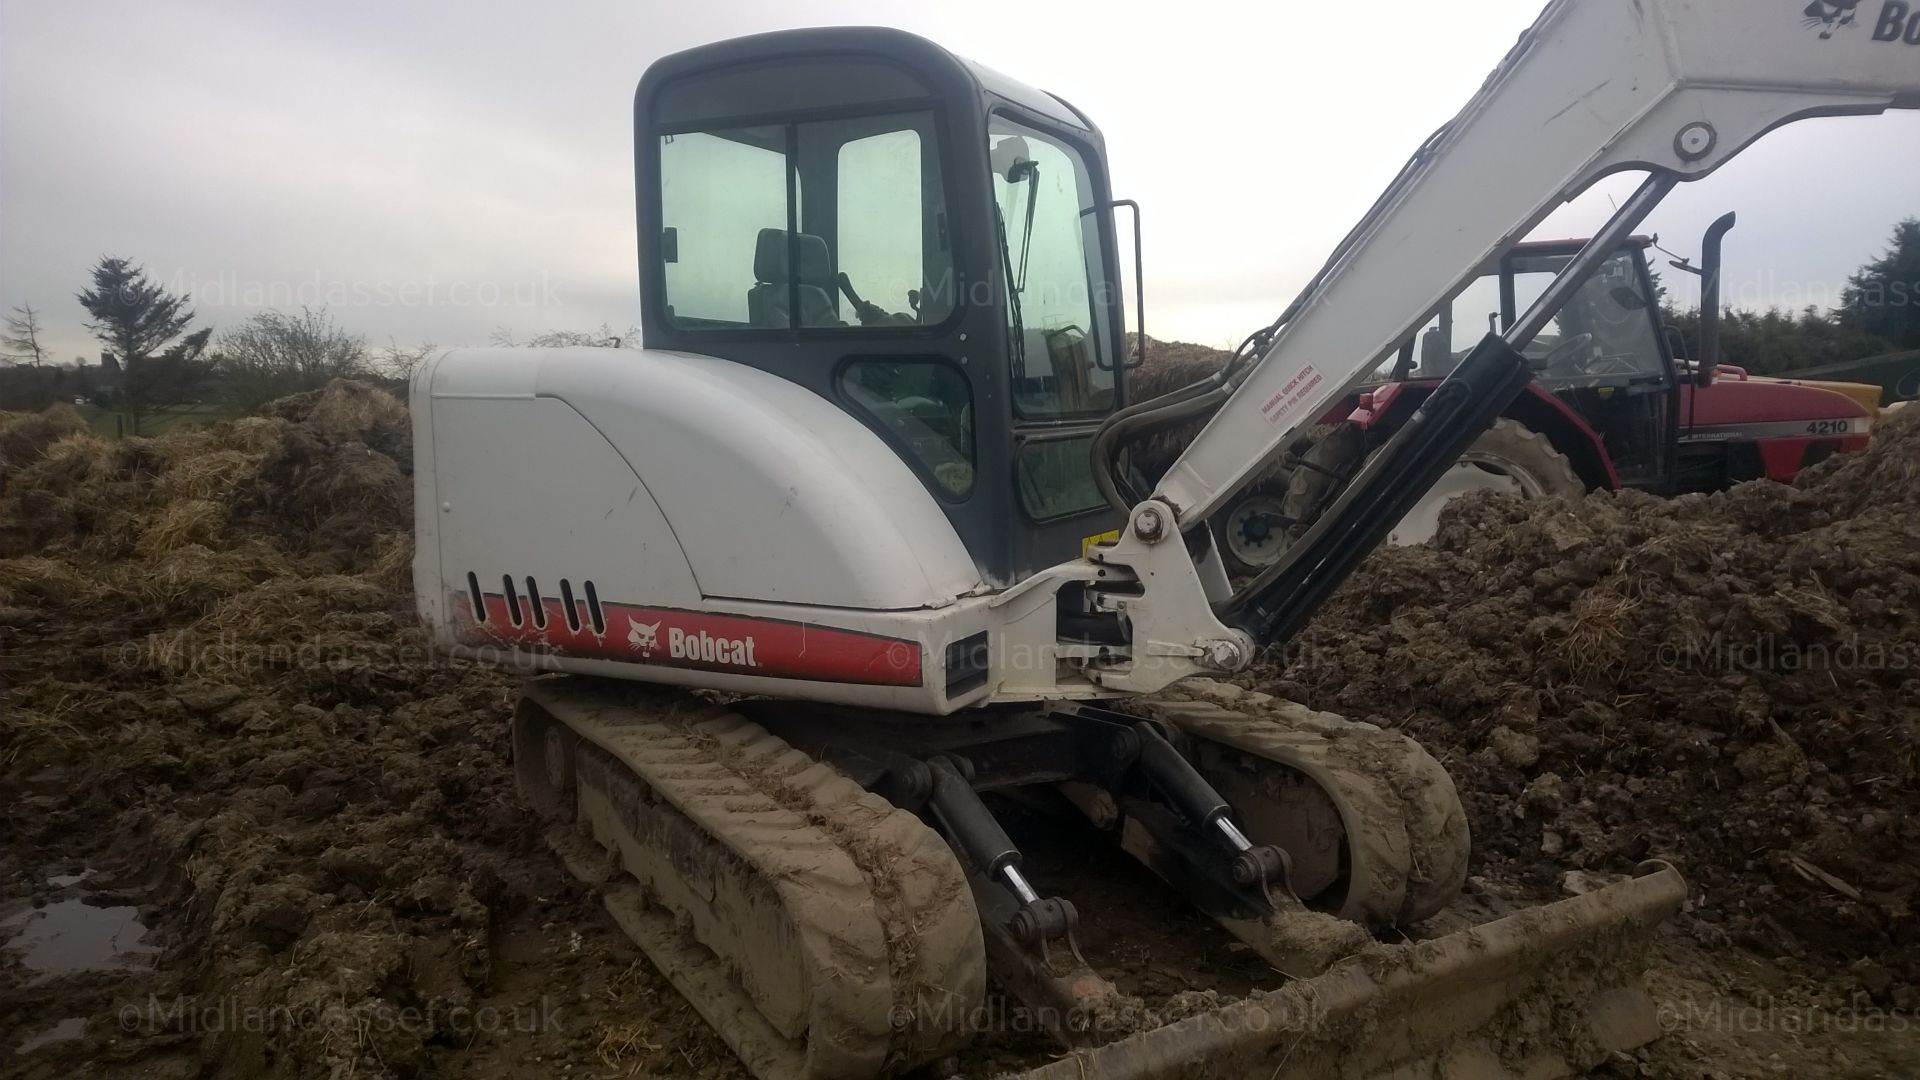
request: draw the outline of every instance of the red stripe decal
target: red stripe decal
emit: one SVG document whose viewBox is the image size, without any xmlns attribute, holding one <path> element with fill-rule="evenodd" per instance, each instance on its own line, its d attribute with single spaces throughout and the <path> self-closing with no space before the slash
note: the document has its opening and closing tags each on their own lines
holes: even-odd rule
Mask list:
<svg viewBox="0 0 1920 1080">
<path fill-rule="evenodd" d="M 573 657 L 791 679 L 874 685 L 920 686 L 922 681 L 921 650 L 913 641 L 798 622 L 602 602 L 606 632 L 595 634 L 584 599 L 575 601 L 581 630 L 571 630 L 560 598 L 543 597 L 545 629 L 529 618 L 516 627 L 503 594 L 485 594 L 486 619 L 474 622 L 469 597 L 463 592 L 449 595 L 449 606 L 465 615 L 465 635 L 473 643 L 525 648 Z M 528 597 L 519 599 L 525 616 Z"/>
</svg>

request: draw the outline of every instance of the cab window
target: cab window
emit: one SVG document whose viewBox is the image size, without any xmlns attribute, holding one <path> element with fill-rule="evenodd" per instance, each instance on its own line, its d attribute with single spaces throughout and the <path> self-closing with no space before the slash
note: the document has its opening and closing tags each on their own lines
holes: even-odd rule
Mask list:
<svg viewBox="0 0 1920 1080">
<path fill-rule="evenodd" d="M 660 160 L 663 209 L 670 242 L 664 274 L 669 302 L 676 322 L 700 326 L 747 325 L 751 283 L 744 280 L 742 253 L 754 252 L 763 231 L 784 234 L 788 217 L 788 159 L 784 151 L 784 133 L 777 127 L 746 127 L 663 135 Z"/>
<path fill-rule="evenodd" d="M 1016 475 L 1019 496 L 1026 512 L 1039 523 L 1101 509 L 1107 505 L 1095 482 L 1091 468 L 1092 435 L 1063 438 L 1037 439 L 1023 442 L 1016 456 Z"/>
<path fill-rule="evenodd" d="M 840 273 L 847 275 L 861 299 L 884 310 L 915 310 L 926 283 L 925 241 L 922 219 L 929 205 L 923 191 L 923 183 L 938 183 L 937 178 L 926 178 L 924 146 L 918 129 L 906 127 L 853 139 L 840 145 L 837 164 L 836 261 Z"/>
<path fill-rule="evenodd" d="M 1622 250 L 1603 263 L 1557 313 L 1551 330 L 1540 334 L 1524 351 L 1532 359 L 1552 361 L 1537 378 L 1548 386 L 1596 385 L 1623 380 L 1640 381 L 1666 377 L 1668 370 L 1648 298 L 1633 254 Z M 1570 255 L 1512 257 L 1515 312 L 1525 312 L 1572 259 Z"/>
<path fill-rule="evenodd" d="M 734 332 L 828 329 L 878 332 L 941 324 L 954 312 L 956 281 L 949 244 L 937 122 L 927 89 L 909 74 L 881 64 L 841 60 L 792 62 L 689 79 L 662 93 L 658 110 L 662 238 L 653 248 L 662 260 L 668 314 L 679 329 Z"/>
</svg>

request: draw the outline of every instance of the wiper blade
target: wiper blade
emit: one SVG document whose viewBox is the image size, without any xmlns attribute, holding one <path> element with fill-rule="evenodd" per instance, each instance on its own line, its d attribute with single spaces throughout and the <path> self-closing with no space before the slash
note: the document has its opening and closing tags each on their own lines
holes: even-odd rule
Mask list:
<svg viewBox="0 0 1920 1080">
<path fill-rule="evenodd" d="M 1028 194 L 1017 279 L 1015 291 L 1024 292 L 1029 261 L 1029 253 L 1033 230 L 1039 171 L 1037 163 L 1028 160 L 1017 164 L 1014 170 L 1024 174 L 1023 178 L 1028 187 Z"/>
<path fill-rule="evenodd" d="M 1008 283 L 1007 300 L 1011 325 L 1009 356 L 1016 394 L 1024 376 L 1025 343 L 1020 294 L 1024 286 L 1024 248 L 1020 282 L 1016 284 L 1004 218 L 997 203 L 994 208 L 995 221 L 1004 280 Z"/>
</svg>

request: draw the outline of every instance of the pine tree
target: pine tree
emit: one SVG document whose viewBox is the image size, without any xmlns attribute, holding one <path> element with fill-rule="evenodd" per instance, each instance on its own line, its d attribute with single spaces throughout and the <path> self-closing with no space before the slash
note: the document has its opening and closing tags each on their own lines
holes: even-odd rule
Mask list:
<svg viewBox="0 0 1920 1080">
<path fill-rule="evenodd" d="M 1841 319 L 1848 327 L 1886 340 L 1896 349 L 1920 349 L 1920 219 L 1908 218 L 1895 227 L 1890 247 L 1884 256 L 1865 265 L 1851 278 L 1842 298 Z"/>
<path fill-rule="evenodd" d="M 123 258 L 103 257 L 92 271 L 93 288 L 76 296 L 91 318 L 86 324 L 116 360 L 123 377 L 118 396 L 131 415 L 134 432 L 139 432 L 141 416 L 158 405 L 176 402 L 201 380 L 207 368 L 201 357 L 211 332 L 207 328 L 180 338 L 194 318 L 186 296 L 175 296 L 148 278 L 144 270 Z"/>
</svg>

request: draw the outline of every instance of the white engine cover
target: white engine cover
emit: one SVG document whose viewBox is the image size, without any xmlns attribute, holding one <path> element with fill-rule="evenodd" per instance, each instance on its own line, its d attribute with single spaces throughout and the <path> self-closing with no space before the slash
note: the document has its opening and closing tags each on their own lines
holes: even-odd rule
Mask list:
<svg viewBox="0 0 1920 1080">
<path fill-rule="evenodd" d="M 837 407 L 798 385 L 743 365 L 692 355 L 610 348 L 452 350 L 437 357 L 418 381 L 415 406 L 428 410 L 443 547 L 462 548 L 462 533 L 487 545 L 491 566 L 517 548 L 529 554 L 593 535 L 601 559 L 623 550 L 625 560 L 644 566 L 649 592 L 684 574 L 676 600 L 714 597 L 877 610 L 941 606 L 981 584 L 973 561 L 922 483 L 880 438 Z"/>
<path fill-rule="evenodd" d="M 415 376 L 416 591 L 421 613 L 442 645 L 506 649 L 508 663 L 689 685 L 944 712 L 995 693 L 1006 679 L 949 672 L 947 646 L 1014 615 L 990 606 L 976 566 L 931 494 L 892 449 L 856 419 L 802 386 L 743 365 L 687 354 L 595 348 L 450 350 L 435 357 Z M 1036 672 L 1050 688 L 1052 663 L 1043 659 Z"/>
</svg>

